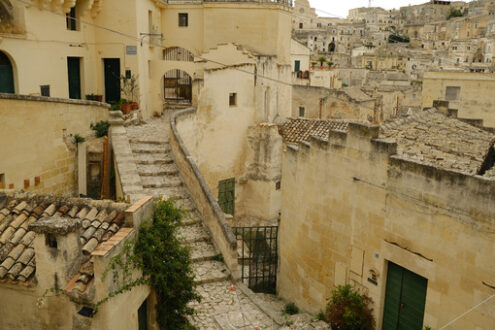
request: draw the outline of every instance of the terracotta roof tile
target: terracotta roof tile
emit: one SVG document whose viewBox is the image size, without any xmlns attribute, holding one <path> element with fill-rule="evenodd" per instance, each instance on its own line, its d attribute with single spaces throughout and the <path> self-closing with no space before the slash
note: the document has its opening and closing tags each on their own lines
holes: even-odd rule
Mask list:
<svg viewBox="0 0 495 330">
<path fill-rule="evenodd" d="M 0 281 L 10 280 L 17 283 L 30 281 L 36 272 L 35 261 L 35 253 L 33 244 L 36 233 L 28 227 L 43 217 L 51 217 L 56 215 L 71 221 L 81 221 L 87 227 L 80 229 L 80 238 L 83 246 L 80 253 L 88 257 L 99 244 L 109 239 L 119 230 L 124 218 L 122 205 L 116 210 L 107 204 L 92 204 L 106 206 L 89 206 L 90 200 L 79 200 L 72 206 L 69 199 L 60 198 L 49 196 L 38 196 L 39 198 L 29 198 L 28 194 L 20 194 L 6 195 L 0 192 L 0 197 L 6 196 L 8 200 L 0 205 Z M 84 292 L 88 291 L 88 285 L 92 284 L 93 268 L 92 263 L 90 267 L 86 264 L 84 276 L 81 280 L 76 282 L 78 288 Z M 80 205 L 88 202 L 88 206 Z M 22 196 L 22 198 L 16 198 L 13 196 Z"/>
<path fill-rule="evenodd" d="M 286 143 L 292 144 L 296 144 L 302 141 L 308 141 L 310 136 L 317 136 L 327 140 L 328 138 L 330 130 L 340 130 L 347 131 L 348 122 L 342 121 L 333 121 L 325 120 L 307 119 L 299 118 L 297 119 L 291 118 L 279 127 L 279 131 Z"/>
</svg>

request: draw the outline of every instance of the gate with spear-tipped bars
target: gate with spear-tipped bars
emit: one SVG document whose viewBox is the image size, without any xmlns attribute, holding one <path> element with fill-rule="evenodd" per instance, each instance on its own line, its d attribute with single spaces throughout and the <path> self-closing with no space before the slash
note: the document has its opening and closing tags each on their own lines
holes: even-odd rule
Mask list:
<svg viewBox="0 0 495 330">
<path fill-rule="evenodd" d="M 258 227 L 234 227 L 233 230 L 238 242 L 239 263 L 241 270 L 242 282 L 255 292 L 272 293 L 276 293 L 276 283 L 278 259 L 277 250 L 278 252 L 278 226 L 260 226 Z"/>
</svg>

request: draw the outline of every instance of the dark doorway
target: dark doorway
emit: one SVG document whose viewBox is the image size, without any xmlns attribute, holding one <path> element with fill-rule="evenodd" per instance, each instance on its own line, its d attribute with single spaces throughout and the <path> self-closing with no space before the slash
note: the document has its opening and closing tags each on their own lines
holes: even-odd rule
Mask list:
<svg viewBox="0 0 495 330">
<path fill-rule="evenodd" d="M 331 42 L 328 47 L 329 52 L 335 52 L 335 43 L 333 42 Z"/>
<path fill-rule="evenodd" d="M 295 65 L 294 72 L 299 72 L 300 70 L 300 62 L 299 60 L 295 60 Z"/>
<path fill-rule="evenodd" d="M 104 68 L 105 90 L 105 103 L 116 103 L 120 101 L 121 96 L 120 73 L 120 58 L 104 58 Z"/>
<path fill-rule="evenodd" d="M 0 51 L 0 93 L 15 93 L 14 87 L 14 83 L 13 68 L 10 59 L 4 53 Z"/>
<path fill-rule="evenodd" d="M 146 330 L 148 329 L 147 322 L 147 300 L 145 300 L 139 308 L 138 311 L 138 329 L 141 330 Z"/>
<path fill-rule="evenodd" d="M 164 76 L 164 90 L 165 100 L 170 101 L 184 101 L 190 103 L 192 100 L 192 80 L 190 76 L 185 72 L 180 70 L 169 70 Z"/>
<path fill-rule="evenodd" d="M 383 318 L 383 330 L 395 330 L 400 329 L 423 330 L 423 324 L 427 287 L 427 279 L 393 263 L 389 261 L 388 266 L 385 302 Z"/>
<path fill-rule="evenodd" d="M 81 99 L 81 85 L 80 62 L 80 57 L 67 57 L 68 71 L 69 94 L 69 98 L 74 99 Z"/>
</svg>

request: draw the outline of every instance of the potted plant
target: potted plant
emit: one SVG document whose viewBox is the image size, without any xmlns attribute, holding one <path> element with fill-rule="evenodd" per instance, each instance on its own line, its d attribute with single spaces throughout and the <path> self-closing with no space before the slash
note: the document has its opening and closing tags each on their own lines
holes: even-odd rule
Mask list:
<svg viewBox="0 0 495 330">
<path fill-rule="evenodd" d="M 131 75 L 130 77 L 126 76 L 121 76 L 121 90 L 124 95 L 129 101 L 124 102 L 130 104 L 130 109 L 134 110 L 138 109 L 138 104 L 136 101 L 138 90 L 138 82 L 137 84 L 138 77 L 135 75 Z"/>
<path fill-rule="evenodd" d="M 334 63 L 330 61 L 326 63 L 328 64 L 328 70 L 331 70 L 334 64 Z"/>
<path fill-rule="evenodd" d="M 326 64 L 326 60 L 327 61 L 325 57 L 321 57 L 317 60 L 320 62 L 320 70 L 323 70 L 323 66 L 325 62 Z"/>
<path fill-rule="evenodd" d="M 103 102 L 103 95 L 93 95 L 95 96 L 95 100 L 99 102 Z"/>
<path fill-rule="evenodd" d="M 314 70 L 317 63 L 316 62 L 312 62 L 311 65 L 311 69 Z"/>
<path fill-rule="evenodd" d="M 103 95 L 89 94 L 86 95 L 86 100 L 102 102 L 103 100 Z"/>
<path fill-rule="evenodd" d="M 124 115 L 125 114 L 129 114 L 132 109 L 132 103 L 129 102 L 125 99 L 121 99 L 119 103 L 120 103 L 120 108 Z"/>
</svg>

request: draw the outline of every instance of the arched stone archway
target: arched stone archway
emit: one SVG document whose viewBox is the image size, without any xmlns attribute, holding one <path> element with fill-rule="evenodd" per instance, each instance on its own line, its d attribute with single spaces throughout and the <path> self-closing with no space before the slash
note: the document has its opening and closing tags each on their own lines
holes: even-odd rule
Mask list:
<svg viewBox="0 0 495 330">
<path fill-rule="evenodd" d="M 163 60 L 170 61 L 178 61 L 193 62 L 194 60 L 194 54 L 188 50 L 180 47 L 170 47 L 163 50 Z"/>
<path fill-rule="evenodd" d="M 166 101 L 179 102 L 184 102 L 191 103 L 192 99 L 192 79 L 190 75 L 186 72 L 178 69 L 174 69 L 165 73 L 163 80 L 164 92 L 164 97 Z"/>
<path fill-rule="evenodd" d="M 335 52 L 335 47 L 336 47 L 334 42 L 332 41 L 328 46 L 328 51 L 331 52 Z"/>
<path fill-rule="evenodd" d="M 0 51 L 0 93 L 15 93 L 14 80 L 14 72 L 12 63 L 9 58 L 4 52 Z"/>
</svg>

